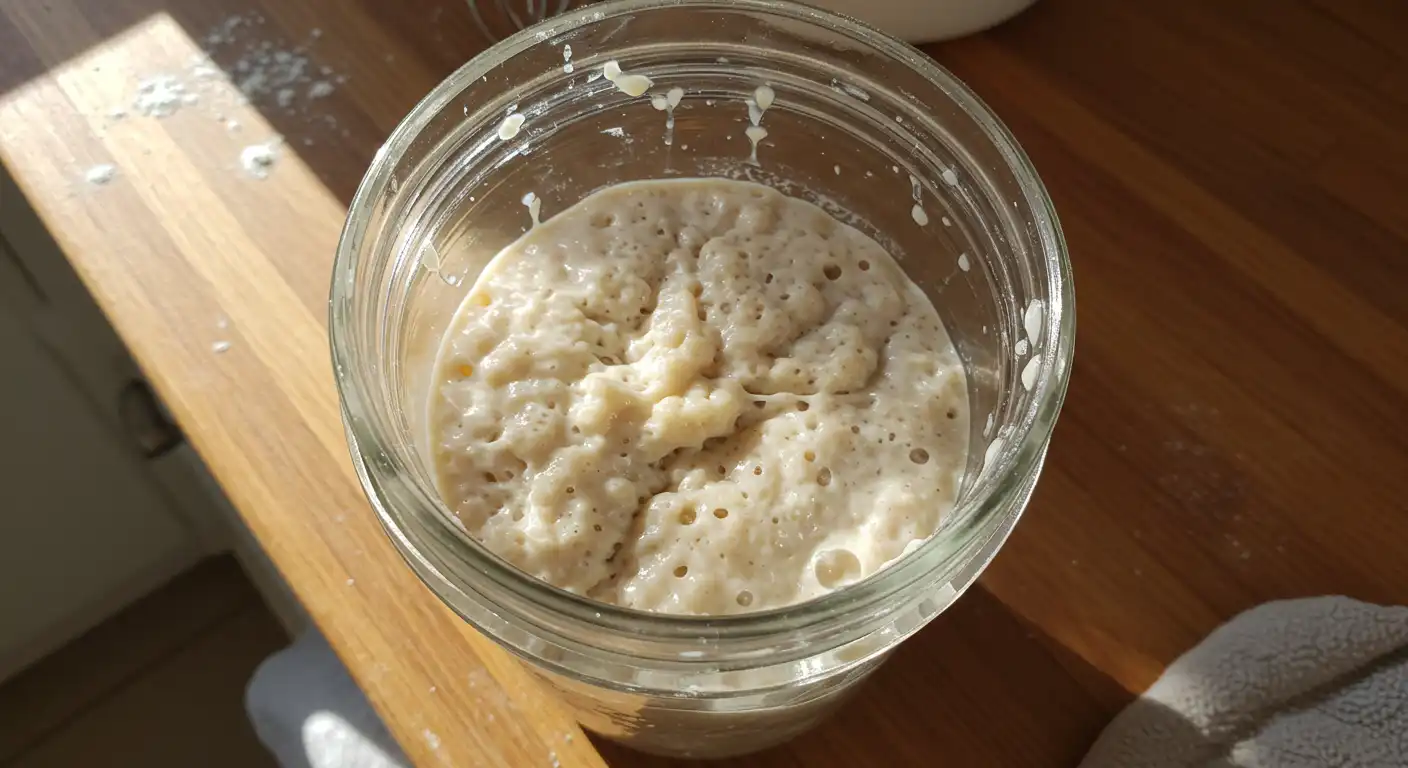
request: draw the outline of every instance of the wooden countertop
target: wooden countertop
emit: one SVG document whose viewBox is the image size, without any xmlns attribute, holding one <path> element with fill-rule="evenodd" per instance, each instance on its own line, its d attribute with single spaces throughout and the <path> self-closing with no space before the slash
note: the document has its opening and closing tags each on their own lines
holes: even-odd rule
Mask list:
<svg viewBox="0 0 1408 768">
<path fill-rule="evenodd" d="M 855 702 L 813 736 L 735 765 L 918 765 L 941 753 L 954 765 L 1073 765 L 1109 717 L 1217 623 L 1262 600 L 1327 593 L 1408 604 L 1408 597 L 1408 161 L 1408 5 L 1370 0 L 1205 0 L 1133 4 L 1118 0 L 1047 0 L 992 34 L 928 49 L 986 99 L 1021 140 L 1049 186 L 1066 230 L 1078 285 L 1079 343 L 1070 393 L 1040 487 L 1022 524 L 975 591 L 896 653 Z M 368 512 L 347 457 L 324 339 L 327 277 L 345 205 L 378 144 L 418 97 L 482 45 L 462 4 L 451 0 L 0 0 L 0 155 L 232 499 L 409 753 L 422 765 L 667 765 L 608 745 L 593 747 L 511 659 L 457 620 L 405 568 Z M 244 107 L 231 98 L 248 45 L 264 38 L 284 47 L 306 41 L 310 65 L 347 77 L 327 98 L 281 100 L 276 88 Z M 191 80 L 190 59 L 204 44 L 225 73 L 193 85 L 201 100 L 162 120 L 129 114 L 139 80 L 164 72 Z M 267 180 L 239 171 L 240 148 L 279 133 L 287 144 Z M 85 170 L 109 162 L 118 170 L 105 186 L 85 182 Z M 258 11 L 266 21 L 220 30 L 229 17 Z"/>
</svg>

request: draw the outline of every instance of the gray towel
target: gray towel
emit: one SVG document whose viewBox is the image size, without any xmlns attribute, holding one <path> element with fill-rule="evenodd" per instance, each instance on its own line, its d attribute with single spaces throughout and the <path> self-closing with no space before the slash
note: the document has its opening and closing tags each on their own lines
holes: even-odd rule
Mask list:
<svg viewBox="0 0 1408 768">
<path fill-rule="evenodd" d="M 307 632 L 291 646 L 267 658 L 256 671 L 246 691 L 246 710 L 257 735 L 282 768 L 408 768 L 409 762 L 328 644 L 317 632 Z"/>
<path fill-rule="evenodd" d="M 1151 688 L 1110 723 L 1081 764 L 1081 768 L 1319 768 L 1403 768 L 1408 765 L 1408 608 L 1374 606 L 1340 596 L 1271 602 L 1237 616 L 1174 662 Z"/>
</svg>

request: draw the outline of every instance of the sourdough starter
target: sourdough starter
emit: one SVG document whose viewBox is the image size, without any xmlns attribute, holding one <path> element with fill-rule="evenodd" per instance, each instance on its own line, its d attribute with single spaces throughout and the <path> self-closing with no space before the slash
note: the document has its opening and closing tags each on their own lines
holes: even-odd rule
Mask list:
<svg viewBox="0 0 1408 768">
<path fill-rule="evenodd" d="M 718 179 L 630 182 L 598 192 L 535 227 L 495 257 L 470 291 L 442 342 L 430 405 L 430 445 L 442 497 L 467 531 L 514 566 L 563 589 L 630 608 L 678 614 L 715 615 L 764 610 L 807 600 L 871 575 L 935 532 L 954 501 L 968 449 L 968 412 L 964 371 L 933 306 L 878 243 L 812 205 L 755 184 Z"/>
</svg>

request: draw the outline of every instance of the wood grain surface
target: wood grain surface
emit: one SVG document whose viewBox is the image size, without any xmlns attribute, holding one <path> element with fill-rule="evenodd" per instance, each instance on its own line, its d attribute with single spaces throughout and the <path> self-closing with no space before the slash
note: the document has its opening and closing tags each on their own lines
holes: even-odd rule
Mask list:
<svg viewBox="0 0 1408 768">
<path fill-rule="evenodd" d="M 926 49 L 996 109 L 1026 148 L 1054 196 L 1074 260 L 1080 332 L 1071 390 L 1040 486 L 1024 521 L 975 591 L 899 650 L 856 700 L 813 736 L 730 765 L 782 766 L 945 765 L 1072 766 L 1106 721 L 1178 655 L 1226 618 L 1263 600 L 1334 592 L 1383 603 L 1408 603 L 1408 151 L 1408 4 L 1387 0 L 1200 0 L 1139 4 L 1116 0 L 1046 0 L 990 34 Z M 463 5 L 446 0 L 0 0 L 0 159 L 12 172 L 233 500 L 410 754 L 422 765 L 670 765 L 603 743 L 599 755 L 511 660 L 454 618 L 405 569 L 366 509 L 346 455 L 325 348 L 326 278 L 345 204 L 380 141 L 421 94 L 483 45 Z M 182 71 L 202 43 L 234 78 L 243 44 L 211 44 L 206 35 L 230 15 L 257 11 L 267 20 L 238 32 L 306 47 L 314 63 L 348 77 L 328 98 L 280 108 L 276 93 L 240 107 L 223 79 L 200 102 L 164 119 L 110 117 L 146 75 Z M 237 170 L 240 147 L 277 133 L 288 143 L 270 178 L 256 181 Z M 101 188 L 83 182 L 85 168 L 114 163 L 119 175 Z"/>
</svg>

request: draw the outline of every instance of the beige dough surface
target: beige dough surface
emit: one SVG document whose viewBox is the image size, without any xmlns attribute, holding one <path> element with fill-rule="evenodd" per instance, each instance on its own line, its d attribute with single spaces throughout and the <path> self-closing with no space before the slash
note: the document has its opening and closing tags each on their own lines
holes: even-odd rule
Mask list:
<svg viewBox="0 0 1408 768">
<path fill-rule="evenodd" d="M 719 616 L 803 602 L 872 574 L 935 532 L 954 501 L 968 449 L 969 419 L 964 371 L 933 306 L 875 241 L 812 205 L 751 183 L 717 179 L 630 182 L 597 192 L 535 227 L 498 255 L 470 291 L 443 339 L 430 405 L 430 444 L 441 495 L 468 532 L 516 567 L 571 592 L 638 610 Z"/>
</svg>

